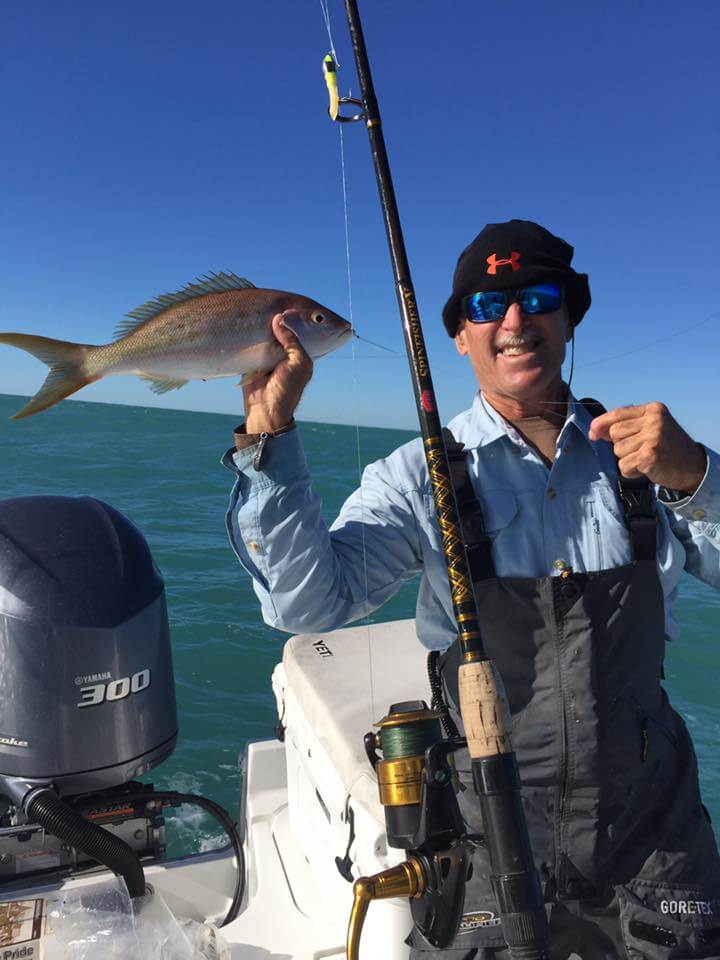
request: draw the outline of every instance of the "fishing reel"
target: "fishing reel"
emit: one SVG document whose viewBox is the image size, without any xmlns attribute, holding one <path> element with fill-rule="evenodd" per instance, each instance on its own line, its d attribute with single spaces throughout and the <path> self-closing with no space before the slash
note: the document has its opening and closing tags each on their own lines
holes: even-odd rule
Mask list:
<svg viewBox="0 0 720 960">
<path fill-rule="evenodd" d="M 443 740 L 439 713 L 429 709 L 424 701 L 407 701 L 391 705 L 388 715 L 378 723 L 379 731 L 365 734 L 364 743 L 368 758 L 377 774 L 380 798 L 385 812 L 388 845 L 408 850 L 408 859 L 401 864 L 373 876 L 358 879 L 354 886 L 354 900 L 348 932 L 347 960 L 357 960 L 362 926 L 371 900 L 409 896 L 413 919 L 419 930 L 432 945 L 441 948 L 449 944 L 457 932 L 463 913 L 466 882 L 469 876 L 472 850 L 483 838 L 466 834 L 456 795 L 459 788 L 453 757 L 455 751 L 466 746 L 466 739 Z"/>
</svg>

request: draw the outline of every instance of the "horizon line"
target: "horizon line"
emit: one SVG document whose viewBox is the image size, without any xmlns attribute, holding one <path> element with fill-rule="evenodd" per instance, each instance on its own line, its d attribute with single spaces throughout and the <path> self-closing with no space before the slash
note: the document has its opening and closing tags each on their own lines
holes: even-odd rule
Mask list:
<svg viewBox="0 0 720 960">
<path fill-rule="evenodd" d="M 189 413 L 204 416 L 231 417 L 240 422 L 244 419 L 242 414 L 220 411 L 197 410 L 190 408 L 166 407 L 155 404 L 149 406 L 125 401 L 98 401 L 69 397 L 61 402 L 91 405 L 114 406 L 120 406 L 143 410 L 159 411 L 183 414 Z M 334 421 L 319 421 L 300 418 L 295 418 L 298 423 L 319 425 L 338 426 L 359 429 L 371 429 L 386 430 L 416 434 L 420 433 L 419 427 L 415 428 L 382 426 L 374 424 L 345 423 Z M 0 398 L 10 398 L 24 400 L 30 400 L 32 395 L 12 394 L 0 392 Z"/>
</svg>

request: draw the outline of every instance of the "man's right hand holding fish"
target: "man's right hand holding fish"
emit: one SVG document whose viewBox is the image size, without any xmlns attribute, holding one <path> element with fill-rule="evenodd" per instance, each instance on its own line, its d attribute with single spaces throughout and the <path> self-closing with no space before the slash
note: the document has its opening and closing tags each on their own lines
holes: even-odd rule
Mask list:
<svg viewBox="0 0 720 960">
<path fill-rule="evenodd" d="M 287 356 L 268 374 L 258 378 L 243 388 L 246 417 L 245 427 L 246 437 L 239 441 L 243 446 L 253 442 L 252 437 L 264 433 L 274 433 L 291 424 L 303 392 L 313 373 L 313 360 L 303 348 L 294 332 L 283 324 L 280 314 L 272 318 L 272 332 L 285 351 Z"/>
</svg>

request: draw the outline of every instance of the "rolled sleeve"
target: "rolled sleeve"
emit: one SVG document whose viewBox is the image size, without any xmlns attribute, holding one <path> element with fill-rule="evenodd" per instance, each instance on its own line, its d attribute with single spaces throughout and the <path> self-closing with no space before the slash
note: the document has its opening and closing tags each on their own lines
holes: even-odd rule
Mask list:
<svg viewBox="0 0 720 960">
<path fill-rule="evenodd" d="M 684 570 L 716 589 L 720 589 L 720 458 L 716 452 L 706 448 L 708 461 L 705 475 L 701 483 L 692 496 L 674 503 L 664 503 L 672 531 L 685 549 Z"/>
<path fill-rule="evenodd" d="M 671 502 L 664 500 L 661 492 L 660 501 L 670 510 L 689 522 L 720 523 L 720 455 L 705 446 L 707 458 L 706 472 L 699 486 L 692 496 Z"/>
</svg>

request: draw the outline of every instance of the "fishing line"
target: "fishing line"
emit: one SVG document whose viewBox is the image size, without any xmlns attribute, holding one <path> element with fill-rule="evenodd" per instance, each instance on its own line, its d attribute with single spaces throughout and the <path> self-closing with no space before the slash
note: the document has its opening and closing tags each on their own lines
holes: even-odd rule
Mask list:
<svg viewBox="0 0 720 960">
<path fill-rule="evenodd" d="M 328 5 L 328 0 L 320 0 L 321 11 L 324 19 L 329 41 L 330 52 L 337 67 L 340 66 L 336 52 L 332 36 L 330 15 Z"/>
<path fill-rule="evenodd" d="M 661 337 L 637 347 L 619 353 L 594 360 L 589 361 L 580 365 L 579 368 L 583 368 L 599 364 L 624 357 L 639 352 L 683 335 L 688 332 L 699 327 L 713 319 L 720 317 L 720 310 L 710 314 L 701 320 L 679 330 L 665 336 Z"/>
<path fill-rule="evenodd" d="M 575 362 L 575 330 L 573 325 L 571 337 L 571 362 L 569 375 L 567 384 L 568 394 L 569 395 L 571 391 L 571 386 L 573 377 Z"/>
<path fill-rule="evenodd" d="M 398 351 L 397 351 L 374 342 L 364 337 L 360 337 L 359 334 L 355 333 L 355 338 L 360 340 L 371 345 L 395 355 L 399 355 Z M 341 132 L 342 135 L 342 129 Z"/>
<path fill-rule="evenodd" d="M 644 343 L 634 348 L 576 365 L 578 370 L 615 360 L 647 350 L 681 336 L 711 321 L 720 317 L 720 311 L 714 311 L 702 319 L 665 336 Z M 575 364 L 575 341 L 573 328 L 571 344 L 571 367 L 567 385 L 570 390 Z M 533 401 L 536 406 L 550 407 L 555 406 L 565 406 L 567 401 Z"/>
<path fill-rule="evenodd" d="M 352 293 L 352 285 L 349 234 L 349 220 L 343 130 L 340 124 L 339 130 L 344 218 L 346 257 L 349 309 L 349 319 L 353 328 Z M 361 447 L 359 418 L 356 423 L 356 447 L 358 472 L 361 521 L 360 525 L 361 533 L 365 595 L 366 603 L 369 596 L 369 587 L 364 518 L 365 514 L 363 496 Z M 367 626 L 367 638 L 370 690 L 371 722 L 374 723 L 375 711 L 371 633 L 369 622 Z M 355 338 L 360 339 L 357 335 L 352 340 L 352 349 L 353 393 L 359 402 L 358 370 L 356 361 Z M 357 401 L 356 408 L 359 413 L 360 405 Z"/>
<path fill-rule="evenodd" d="M 354 330 L 352 295 L 352 281 L 349 231 L 349 209 L 347 189 L 347 179 L 343 130 L 343 124 L 338 124 L 343 207 L 347 286 L 348 290 L 348 318 Z M 364 518 L 365 514 L 363 497 L 362 476 L 362 463 L 359 418 L 356 423 L 356 453 L 357 457 L 361 521 L 360 525 L 363 562 L 363 572 L 366 603 L 369 596 L 369 587 Z M 372 651 L 370 623 L 366 623 L 370 694 L 371 722 L 374 723 L 375 712 Z M 356 332 L 351 342 L 352 350 L 353 392 L 356 399 L 356 410 L 360 409 L 360 393 L 358 380 L 357 359 L 355 348 L 355 339 L 361 339 Z M 331 54 L 337 66 L 339 65 L 332 36 L 328 0 L 319 0 L 327 31 Z"/>
<path fill-rule="evenodd" d="M 393 360 L 398 359 L 394 356 L 388 357 L 369 354 L 364 354 L 356 353 L 355 355 L 350 357 L 329 355 L 324 359 L 324 366 L 340 361 L 367 359 L 378 360 Z M 447 369 L 449 368 L 441 368 L 445 372 L 453 373 L 454 372 Z"/>
</svg>

